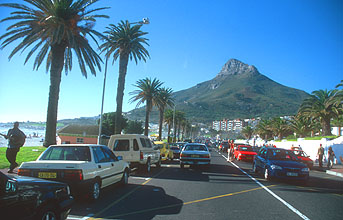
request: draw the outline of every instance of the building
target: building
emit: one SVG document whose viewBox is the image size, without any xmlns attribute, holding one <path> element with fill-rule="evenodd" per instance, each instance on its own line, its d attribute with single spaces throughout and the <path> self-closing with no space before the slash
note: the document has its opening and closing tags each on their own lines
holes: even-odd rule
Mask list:
<svg viewBox="0 0 343 220">
<path fill-rule="evenodd" d="M 216 130 L 217 131 L 241 131 L 243 127 L 245 127 L 247 123 L 246 124 L 245 120 L 238 119 L 232 120 L 223 119 L 222 121 L 213 121 L 212 124 L 212 129 Z"/>
<path fill-rule="evenodd" d="M 79 144 L 77 143 L 84 144 L 97 144 L 98 137 L 99 127 L 98 125 L 80 125 L 70 124 L 58 130 L 57 133 L 61 143 L 64 144 Z"/>
</svg>

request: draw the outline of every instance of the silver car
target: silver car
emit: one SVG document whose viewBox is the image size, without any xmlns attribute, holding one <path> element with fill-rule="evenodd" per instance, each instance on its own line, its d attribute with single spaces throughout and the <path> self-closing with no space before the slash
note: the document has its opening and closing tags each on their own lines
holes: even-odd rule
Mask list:
<svg viewBox="0 0 343 220">
<path fill-rule="evenodd" d="M 180 154 L 180 167 L 183 168 L 185 164 L 192 165 L 198 165 L 209 166 L 211 160 L 211 156 L 209 151 L 206 145 L 197 143 L 188 143 L 190 144 L 186 144 Z"/>
</svg>

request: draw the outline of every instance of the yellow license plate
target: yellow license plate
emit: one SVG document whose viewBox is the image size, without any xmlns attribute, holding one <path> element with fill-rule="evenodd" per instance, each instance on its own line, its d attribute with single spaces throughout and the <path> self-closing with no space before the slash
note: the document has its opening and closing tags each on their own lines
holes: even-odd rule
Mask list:
<svg viewBox="0 0 343 220">
<path fill-rule="evenodd" d="M 57 174 L 52 172 L 39 172 L 38 174 L 38 178 L 56 178 L 57 176 Z"/>
<path fill-rule="evenodd" d="M 193 158 L 199 158 L 199 155 L 192 155 Z"/>
</svg>

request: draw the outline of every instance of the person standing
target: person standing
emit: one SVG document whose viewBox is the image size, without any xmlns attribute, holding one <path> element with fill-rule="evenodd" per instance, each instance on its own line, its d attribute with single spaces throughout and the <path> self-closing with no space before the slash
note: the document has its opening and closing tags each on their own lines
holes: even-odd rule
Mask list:
<svg viewBox="0 0 343 220">
<path fill-rule="evenodd" d="M 319 146 L 317 154 L 319 163 L 319 167 L 322 167 L 322 163 L 324 162 L 322 162 L 324 154 L 324 147 L 323 149 L 322 144 L 319 145 L 321 146 Z"/>
<path fill-rule="evenodd" d="M 328 152 L 328 162 L 327 166 L 328 168 L 332 168 L 333 166 L 334 159 L 335 155 L 333 149 L 332 151 L 332 147 L 329 147 Z"/>
<path fill-rule="evenodd" d="M 24 145 L 26 136 L 19 128 L 19 122 L 15 122 L 14 125 L 14 127 L 8 131 L 7 135 L 4 135 L 5 138 L 8 139 L 8 147 L 6 151 L 6 157 L 9 162 L 10 162 L 10 166 L 8 172 L 9 173 L 13 173 L 13 171 L 18 165 L 16 162 L 16 158 L 17 154 L 22 146 Z"/>
</svg>

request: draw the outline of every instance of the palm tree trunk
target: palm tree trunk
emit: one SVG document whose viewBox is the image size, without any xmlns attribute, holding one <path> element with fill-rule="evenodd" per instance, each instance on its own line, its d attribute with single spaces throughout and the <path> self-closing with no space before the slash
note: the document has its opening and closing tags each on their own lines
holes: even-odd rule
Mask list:
<svg viewBox="0 0 343 220">
<path fill-rule="evenodd" d="M 145 122 L 145 126 L 144 135 L 147 136 L 148 136 L 149 130 L 149 119 L 151 108 L 151 102 L 152 101 L 148 100 L 146 102 L 146 113 Z"/>
<path fill-rule="evenodd" d="M 163 124 L 164 110 L 163 108 L 160 108 L 160 112 L 159 127 L 159 136 L 158 140 L 161 141 L 162 139 L 162 128 Z"/>
<path fill-rule="evenodd" d="M 60 86 L 61 78 L 61 74 L 64 64 L 64 54 L 65 46 L 61 45 L 56 45 L 51 48 L 52 57 L 50 73 L 50 79 L 49 98 L 47 111 L 47 115 L 46 128 L 44 146 L 47 147 L 56 144 L 56 129 L 57 119 L 58 105 Z"/>
<path fill-rule="evenodd" d="M 332 135 L 331 130 L 330 119 L 323 119 L 322 122 L 323 136 L 330 136 Z"/>
<path fill-rule="evenodd" d="M 124 92 L 125 84 L 125 80 L 127 71 L 128 59 L 128 54 L 126 53 L 122 53 L 121 55 L 120 53 L 119 70 L 118 84 L 117 91 L 117 95 L 116 99 L 117 103 L 116 114 L 115 129 L 114 134 L 121 134 L 122 127 L 121 126 L 122 107 Z"/>
<path fill-rule="evenodd" d="M 170 137 L 171 126 L 168 122 L 168 143 L 170 143 L 171 142 Z"/>
</svg>

